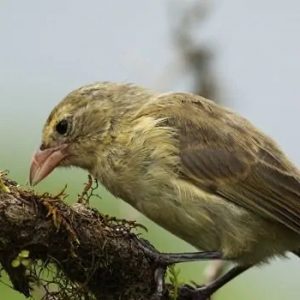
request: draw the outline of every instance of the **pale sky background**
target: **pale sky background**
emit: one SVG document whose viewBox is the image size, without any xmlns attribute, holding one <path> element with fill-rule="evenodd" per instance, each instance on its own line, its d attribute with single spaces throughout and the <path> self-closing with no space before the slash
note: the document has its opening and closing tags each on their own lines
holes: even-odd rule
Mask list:
<svg viewBox="0 0 300 300">
<path fill-rule="evenodd" d="M 163 91 L 172 90 L 188 90 L 192 87 L 187 80 L 171 80 L 164 77 L 180 63 L 172 42 L 170 25 L 176 23 L 177 17 L 169 8 L 180 1 L 160 0 L 143 1 L 139 0 L 117 1 L 92 0 L 46 1 L 29 0 L 25 1 L 0 0 L 0 131 L 1 135 L 0 150 L 0 169 L 9 168 L 12 176 L 22 183 L 26 182 L 30 157 L 39 142 L 41 127 L 50 110 L 65 94 L 83 84 L 105 80 L 132 82 Z M 299 139 L 300 117 L 300 2 L 295 0 L 278 1 L 264 0 L 246 0 L 218 1 L 211 1 L 210 13 L 200 29 L 195 29 L 196 41 L 208 44 L 215 52 L 215 69 L 223 90 L 220 97 L 227 105 L 244 115 L 278 142 L 296 164 L 300 165 Z M 239 299 L 267 300 L 296 299 L 300 298 L 300 260 L 293 258 L 250 271 L 224 289 L 233 292 L 240 287 Z M 181 1 L 182 10 L 194 1 Z M 68 175 L 72 184 L 72 171 L 65 171 L 63 175 Z M 52 187 L 60 181 L 54 176 Z M 176 252 L 176 244 L 171 250 Z"/>
</svg>

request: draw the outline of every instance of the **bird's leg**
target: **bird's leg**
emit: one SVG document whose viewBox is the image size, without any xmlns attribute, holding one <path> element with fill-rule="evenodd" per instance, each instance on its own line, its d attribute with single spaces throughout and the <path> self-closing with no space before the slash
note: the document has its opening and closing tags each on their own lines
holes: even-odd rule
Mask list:
<svg viewBox="0 0 300 300">
<path fill-rule="evenodd" d="M 222 276 L 217 279 L 209 284 L 205 286 L 198 288 L 193 288 L 189 286 L 183 286 L 180 290 L 180 297 L 182 297 L 182 299 L 191 300 L 206 300 L 210 298 L 210 296 L 227 283 L 245 271 L 251 267 L 252 266 L 238 266 L 234 267 Z"/>
<path fill-rule="evenodd" d="M 164 279 L 166 268 L 170 265 L 177 263 L 183 262 L 187 262 L 201 260 L 209 260 L 216 259 L 218 260 L 223 259 L 222 253 L 218 251 L 211 251 L 180 253 L 161 253 L 156 250 L 149 242 L 143 239 L 139 239 L 135 236 L 132 237 L 138 245 L 141 250 L 157 264 L 157 268 L 155 274 L 156 290 L 151 299 L 152 300 L 160 299 L 163 295 L 164 287 Z"/>
<path fill-rule="evenodd" d="M 224 259 L 222 253 L 218 251 L 207 251 L 197 252 L 175 253 L 161 253 L 156 250 L 149 242 L 143 239 L 139 239 L 135 236 L 134 239 L 137 243 L 140 249 L 151 258 L 159 265 L 164 266 L 168 266 L 172 264 L 184 262 L 188 262 L 202 260 L 217 260 Z"/>
</svg>

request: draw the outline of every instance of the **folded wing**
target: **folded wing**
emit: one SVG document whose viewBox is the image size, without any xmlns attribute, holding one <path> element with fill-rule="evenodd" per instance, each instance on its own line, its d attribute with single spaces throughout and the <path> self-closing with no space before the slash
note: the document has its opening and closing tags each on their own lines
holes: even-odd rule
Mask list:
<svg viewBox="0 0 300 300">
<path fill-rule="evenodd" d="M 230 111 L 219 106 L 208 100 L 194 95 L 182 93 L 164 95 L 158 100 L 162 103 L 160 112 L 161 116 L 167 118 L 167 125 L 177 128 L 180 151 L 181 167 L 181 176 L 199 187 L 208 191 L 264 217 L 281 223 L 296 232 L 300 234 L 300 179 L 299 172 L 291 163 L 272 140 L 258 130 L 246 120 Z"/>
</svg>

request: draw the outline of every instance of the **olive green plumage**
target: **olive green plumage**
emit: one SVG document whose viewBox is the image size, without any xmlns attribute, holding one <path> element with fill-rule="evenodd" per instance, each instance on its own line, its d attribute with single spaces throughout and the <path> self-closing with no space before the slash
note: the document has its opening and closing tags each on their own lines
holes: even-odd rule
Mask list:
<svg viewBox="0 0 300 300">
<path fill-rule="evenodd" d="M 54 148 L 62 144 L 68 144 L 66 152 L 59 166 L 77 166 L 85 169 L 102 182 L 104 186 L 116 196 L 126 201 L 158 224 L 200 249 L 207 250 L 221 250 L 226 257 L 244 265 L 250 265 L 262 262 L 275 255 L 282 255 L 289 251 L 296 251 L 300 245 L 300 173 L 272 140 L 257 129 L 248 121 L 229 110 L 199 96 L 186 93 L 173 93 L 161 94 L 131 85 L 104 82 L 85 86 L 69 94 L 51 113 L 45 125 L 42 139 L 43 149 Z M 57 132 L 57 124 L 62 120 L 67 120 L 66 132 L 61 133 Z"/>
</svg>

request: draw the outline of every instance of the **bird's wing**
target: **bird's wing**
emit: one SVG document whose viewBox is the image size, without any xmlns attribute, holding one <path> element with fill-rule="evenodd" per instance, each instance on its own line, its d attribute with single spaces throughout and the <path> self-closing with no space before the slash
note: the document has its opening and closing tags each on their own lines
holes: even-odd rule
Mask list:
<svg viewBox="0 0 300 300">
<path fill-rule="evenodd" d="M 300 234 L 300 178 L 298 170 L 293 166 L 272 140 L 257 130 L 250 122 L 228 110 L 223 108 L 204 98 L 189 94 L 181 93 L 175 93 L 160 97 L 160 111 L 162 116 L 167 118 L 168 125 L 178 129 L 178 138 L 180 151 L 181 171 L 183 177 L 199 187 L 206 190 L 262 216 L 281 223 Z"/>
</svg>

